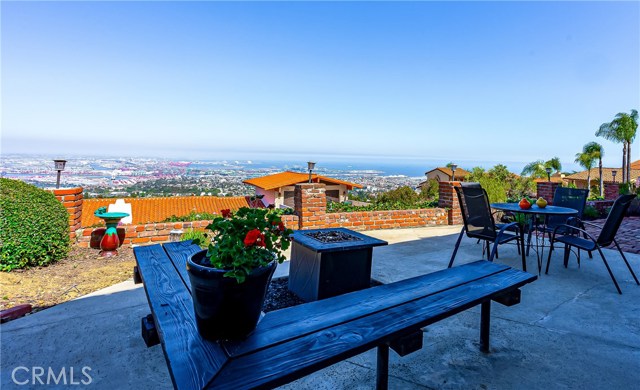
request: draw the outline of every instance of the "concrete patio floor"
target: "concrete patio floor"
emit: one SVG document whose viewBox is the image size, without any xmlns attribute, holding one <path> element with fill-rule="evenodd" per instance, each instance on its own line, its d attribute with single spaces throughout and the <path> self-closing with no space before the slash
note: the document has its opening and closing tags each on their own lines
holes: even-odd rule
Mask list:
<svg viewBox="0 0 640 390">
<path fill-rule="evenodd" d="M 522 303 L 512 307 L 492 304 L 491 353 L 483 354 L 478 350 L 479 328 L 479 308 L 472 309 L 428 327 L 424 332 L 424 349 L 401 358 L 392 353 L 390 364 L 390 389 L 633 389 L 640 380 L 640 286 L 636 285 L 616 250 L 604 250 L 624 294 L 619 296 L 598 254 L 592 259 L 583 256 L 580 269 L 573 255 L 567 270 L 562 265 L 562 251 L 554 252 L 549 275 L 542 274 L 539 279 L 523 288 Z M 74 368 L 74 382 L 91 382 L 89 386 L 98 389 L 168 389 L 172 387 L 161 346 L 146 348 L 140 336 L 140 318 L 150 313 L 143 288 L 128 281 L 26 317 L 1 325 L 1 389 L 43 387 L 32 380 L 32 373 L 42 366 L 44 383 L 49 366 L 57 376 L 64 368 L 68 385 L 71 381 L 69 368 Z M 446 268 L 460 226 L 365 232 L 367 234 L 388 241 L 390 245 L 374 249 L 373 277 L 387 283 Z M 370 389 L 375 387 L 376 352 L 372 350 L 286 385 L 282 389 Z M 481 246 L 471 239 L 464 238 L 455 264 L 478 260 L 481 256 Z M 513 245 L 500 246 L 498 262 L 521 268 L 520 259 Z M 627 254 L 632 267 L 640 274 L 640 254 Z M 528 272 L 537 272 L 535 252 L 528 259 Z M 12 379 L 12 372 L 19 383 L 27 381 L 27 385 L 16 385 Z M 83 367 L 88 376 L 82 374 Z"/>
</svg>

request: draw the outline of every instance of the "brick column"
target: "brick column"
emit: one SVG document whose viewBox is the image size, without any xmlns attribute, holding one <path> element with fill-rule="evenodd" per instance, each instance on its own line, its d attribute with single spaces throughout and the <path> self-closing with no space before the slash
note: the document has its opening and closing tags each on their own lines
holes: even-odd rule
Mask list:
<svg viewBox="0 0 640 390">
<path fill-rule="evenodd" d="M 294 209 L 298 217 L 299 229 L 313 229 L 324 228 L 326 225 L 326 202 L 325 185 L 318 183 L 305 183 L 295 185 L 294 198 Z"/>
<path fill-rule="evenodd" d="M 460 187 L 460 181 L 455 181 L 451 182 L 447 181 L 439 181 L 439 198 L 438 207 L 446 208 L 448 212 L 448 224 L 451 225 L 462 224 L 463 222 L 461 212 L 457 195 L 453 187 Z"/>
<path fill-rule="evenodd" d="M 83 187 L 76 187 L 74 188 L 49 189 L 65 207 L 69 215 L 70 238 L 75 240 L 77 230 L 81 228 L 82 207 L 83 201 Z"/>
<path fill-rule="evenodd" d="M 605 200 L 615 200 L 619 195 L 619 184 L 617 183 L 604 183 L 604 196 Z"/>
<path fill-rule="evenodd" d="M 553 198 L 555 193 L 556 188 L 561 184 L 557 182 L 537 182 L 537 198 L 543 197 L 548 203 L 550 206 L 553 202 Z"/>
</svg>

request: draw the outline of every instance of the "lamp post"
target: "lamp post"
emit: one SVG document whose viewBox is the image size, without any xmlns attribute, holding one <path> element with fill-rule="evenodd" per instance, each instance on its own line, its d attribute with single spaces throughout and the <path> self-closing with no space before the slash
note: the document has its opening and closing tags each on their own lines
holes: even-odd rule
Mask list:
<svg viewBox="0 0 640 390">
<path fill-rule="evenodd" d="M 455 164 L 451 164 L 450 167 L 452 171 L 452 181 L 455 181 L 455 170 L 457 169 L 457 165 Z"/>
<path fill-rule="evenodd" d="M 56 159 L 54 162 L 55 168 L 57 172 L 57 177 L 56 186 L 57 190 L 60 186 L 61 172 L 65 169 L 65 165 L 67 161 L 65 160 Z"/>
<path fill-rule="evenodd" d="M 316 163 L 314 162 L 309 161 L 308 163 L 307 161 L 309 173 L 309 181 L 307 182 L 311 183 L 312 181 L 312 171 L 314 168 Z"/>
<path fill-rule="evenodd" d="M 613 179 L 614 185 L 616 182 L 616 180 L 617 170 L 612 170 L 611 172 Z"/>
<path fill-rule="evenodd" d="M 552 169 L 553 168 L 548 167 L 546 168 L 545 169 L 545 170 L 547 174 L 548 178 L 548 182 L 550 182 L 550 177 Z"/>
</svg>

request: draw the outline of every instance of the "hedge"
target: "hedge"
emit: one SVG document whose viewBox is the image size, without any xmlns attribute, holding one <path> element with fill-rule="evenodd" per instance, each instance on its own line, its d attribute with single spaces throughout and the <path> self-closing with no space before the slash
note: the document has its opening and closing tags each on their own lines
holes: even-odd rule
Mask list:
<svg viewBox="0 0 640 390">
<path fill-rule="evenodd" d="M 0 270 L 4 271 L 33 266 L 41 266 L 65 258 L 68 254 L 70 249 L 69 226 L 69 216 L 64 206 L 55 197 L 52 193 L 23 182 L 16 180 L 0 178 Z"/>
</svg>

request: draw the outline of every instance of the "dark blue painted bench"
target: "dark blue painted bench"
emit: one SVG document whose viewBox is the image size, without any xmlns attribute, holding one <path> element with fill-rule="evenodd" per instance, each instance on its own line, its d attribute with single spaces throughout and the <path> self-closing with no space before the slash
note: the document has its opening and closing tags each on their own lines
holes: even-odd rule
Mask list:
<svg viewBox="0 0 640 390">
<path fill-rule="evenodd" d="M 430 274 L 267 313 L 250 336 L 244 341 L 211 342 L 201 338 L 196 328 L 185 259 L 200 248 L 187 242 L 138 247 L 134 249 L 137 262 L 136 279 L 143 281 L 152 314 L 143 319 L 143 335 L 148 346 L 161 342 L 174 387 L 180 389 L 222 388 L 233 389 L 279 386 L 373 348 L 378 347 L 377 388 L 386 388 L 388 383 L 388 359 L 390 347 L 402 356 L 422 348 L 421 328 L 481 304 L 480 345 L 482 351 L 489 352 L 490 305 L 492 300 L 510 306 L 520 302 L 520 287 L 535 280 L 537 276 L 502 265 L 482 260 Z"/>
</svg>

